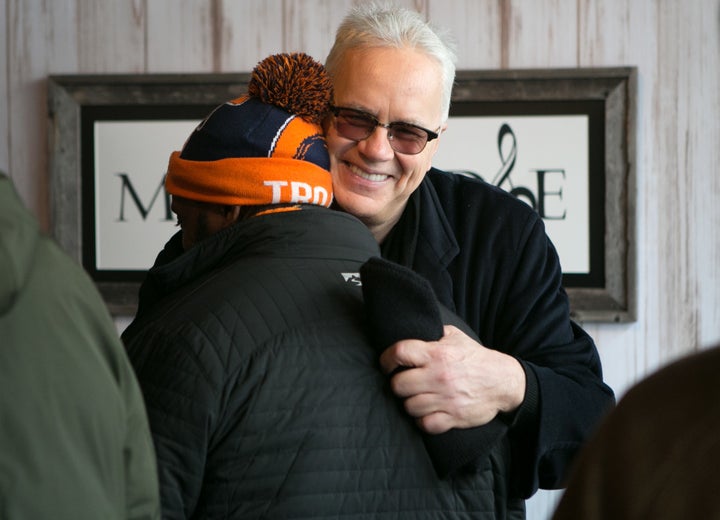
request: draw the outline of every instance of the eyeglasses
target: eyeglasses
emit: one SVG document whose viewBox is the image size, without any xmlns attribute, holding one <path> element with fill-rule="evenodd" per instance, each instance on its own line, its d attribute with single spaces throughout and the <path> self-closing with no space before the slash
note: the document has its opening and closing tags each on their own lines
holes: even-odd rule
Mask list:
<svg viewBox="0 0 720 520">
<path fill-rule="evenodd" d="M 351 108 L 330 106 L 330 110 L 335 118 L 335 128 L 341 137 L 361 142 L 371 136 L 378 125 L 388 130 L 387 136 L 391 147 L 395 151 L 403 154 L 414 155 L 423 151 L 428 141 L 436 139 L 439 134 L 419 126 L 404 122 L 381 123 L 371 114 Z"/>
</svg>

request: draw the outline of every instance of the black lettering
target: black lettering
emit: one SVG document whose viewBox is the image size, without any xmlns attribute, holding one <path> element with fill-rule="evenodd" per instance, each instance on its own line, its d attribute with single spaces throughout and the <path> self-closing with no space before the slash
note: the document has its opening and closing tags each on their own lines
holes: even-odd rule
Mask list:
<svg viewBox="0 0 720 520">
<path fill-rule="evenodd" d="M 497 141 L 498 150 L 502 164 L 500 169 L 496 174 L 493 180 L 494 185 L 501 187 L 506 180 L 509 182 L 511 188 L 514 188 L 510 178 L 510 174 L 514 166 L 517 155 L 517 144 L 515 135 L 512 129 L 508 124 L 503 123 L 499 131 Z M 503 153 L 503 142 L 507 136 L 511 141 L 511 147 L 506 157 Z"/>
<path fill-rule="evenodd" d="M 543 170 L 536 170 L 538 189 L 538 205 L 537 210 L 541 218 L 549 220 L 564 220 L 566 217 L 566 208 L 561 215 L 548 215 L 546 211 L 546 207 L 545 203 L 548 196 L 557 196 L 561 201 L 563 197 L 562 184 L 557 191 L 545 191 L 545 176 L 551 173 L 558 173 L 562 175 L 563 181 L 565 178 L 565 169 L 545 169 Z"/>
<path fill-rule="evenodd" d="M 165 216 L 164 220 L 169 221 L 173 220 L 171 208 L 171 200 L 170 196 L 164 189 L 164 176 L 154 193 L 147 208 L 144 205 L 133 185 L 128 174 L 123 172 L 115 174 L 121 178 L 120 211 L 118 221 L 122 222 L 126 221 L 125 214 L 125 196 L 127 192 L 130 196 L 130 198 L 139 212 L 143 220 L 145 221 L 160 193 L 164 193 L 165 211 Z"/>
<path fill-rule="evenodd" d="M 524 199 L 528 205 L 534 209 L 536 209 L 536 200 L 534 195 L 530 189 L 523 187 L 515 187 L 509 192 L 514 196 L 519 199 Z"/>
</svg>

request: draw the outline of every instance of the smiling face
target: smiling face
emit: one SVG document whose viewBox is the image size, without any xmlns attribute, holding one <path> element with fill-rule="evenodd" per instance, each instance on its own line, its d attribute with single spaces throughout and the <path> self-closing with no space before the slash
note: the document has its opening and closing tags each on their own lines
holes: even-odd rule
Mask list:
<svg viewBox="0 0 720 520">
<path fill-rule="evenodd" d="M 366 140 L 356 141 L 344 138 L 336 132 L 333 117 L 329 117 L 326 126 L 326 136 L 331 159 L 331 168 L 335 198 L 340 207 L 362 220 L 370 229 L 378 242 L 382 242 L 402 214 L 408 199 L 423 179 L 431 164 L 439 139 L 429 141 L 423 151 L 415 155 L 400 154 L 393 150 L 387 137 L 387 129 L 378 126 Z M 382 123 L 405 122 L 436 131 L 445 130 L 441 107 L 442 85 L 439 64 L 422 52 L 406 48 L 369 48 L 352 50 L 346 54 L 334 77 L 334 105 L 356 109 L 371 114 Z"/>
</svg>

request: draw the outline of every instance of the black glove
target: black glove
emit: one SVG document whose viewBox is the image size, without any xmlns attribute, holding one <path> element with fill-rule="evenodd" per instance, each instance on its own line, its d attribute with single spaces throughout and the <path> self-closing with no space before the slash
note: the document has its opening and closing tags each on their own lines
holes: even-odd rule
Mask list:
<svg viewBox="0 0 720 520">
<path fill-rule="evenodd" d="M 360 270 L 366 315 L 371 338 L 382 351 L 401 339 L 417 339 L 425 341 L 438 341 L 443 335 L 443 324 L 450 324 L 459 328 L 478 342 L 476 335 L 462 320 L 440 305 L 428 281 L 410 269 L 381 258 L 373 257 L 361 266 Z M 434 435 L 423 432 L 423 440 L 438 476 L 442 478 L 471 462 L 488 455 L 495 444 L 507 433 L 508 425 L 496 416 L 491 422 L 485 425 L 466 429 L 452 429 L 442 434 Z"/>
</svg>

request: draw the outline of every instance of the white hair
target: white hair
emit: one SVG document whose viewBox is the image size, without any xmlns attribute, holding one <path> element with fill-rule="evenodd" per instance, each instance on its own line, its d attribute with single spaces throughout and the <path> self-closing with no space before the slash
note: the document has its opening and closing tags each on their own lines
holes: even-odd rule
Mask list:
<svg viewBox="0 0 720 520">
<path fill-rule="evenodd" d="M 376 47 L 413 48 L 423 51 L 437 62 L 441 70 L 443 86 L 441 104 L 441 110 L 444 120 L 448 118 L 453 85 L 454 86 L 457 56 L 455 43 L 447 32 L 425 21 L 418 12 L 402 7 L 371 2 L 355 6 L 343 20 L 337 30 L 334 44 L 327 57 L 325 65 L 329 74 L 334 77 L 346 52 L 354 49 Z"/>
</svg>

